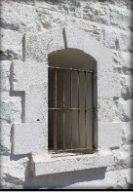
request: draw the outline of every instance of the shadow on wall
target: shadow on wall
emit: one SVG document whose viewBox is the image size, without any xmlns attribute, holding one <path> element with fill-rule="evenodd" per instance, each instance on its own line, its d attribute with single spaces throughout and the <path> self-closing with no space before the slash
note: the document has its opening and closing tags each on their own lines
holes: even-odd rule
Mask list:
<svg viewBox="0 0 133 192">
<path fill-rule="evenodd" d="M 38 177 L 34 179 L 29 177 L 28 167 L 27 166 L 26 176 L 24 186 L 25 189 L 36 188 L 49 188 L 47 189 L 57 188 L 61 187 L 64 188 L 69 186 L 69 188 L 75 188 L 74 185 L 78 184 L 77 188 L 83 188 L 82 185 L 83 183 L 81 182 L 85 182 L 98 181 L 99 179 L 99 185 L 100 185 L 105 176 L 106 168 L 102 168 L 93 170 L 80 171 L 76 172 L 57 174 L 44 176 L 42 177 Z M 86 186 L 87 188 L 87 183 Z M 46 186 L 48 187 L 43 187 Z M 98 186 L 97 187 L 98 189 Z"/>
</svg>

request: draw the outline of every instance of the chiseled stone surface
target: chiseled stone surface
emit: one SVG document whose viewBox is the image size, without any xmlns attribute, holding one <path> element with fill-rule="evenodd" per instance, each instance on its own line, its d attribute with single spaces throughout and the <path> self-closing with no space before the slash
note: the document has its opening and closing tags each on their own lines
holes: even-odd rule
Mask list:
<svg viewBox="0 0 133 192">
<path fill-rule="evenodd" d="M 13 127 L 12 134 L 13 132 L 12 138 L 13 136 L 12 143 L 13 141 L 13 146 L 12 150 L 13 154 L 17 155 L 23 154 L 27 154 L 32 152 L 33 153 L 45 153 L 45 152 L 47 149 L 47 142 L 48 144 L 47 137 L 47 129 L 45 129 L 45 125 L 43 123 L 39 123 L 39 122 L 37 123 L 31 123 L 15 124 Z"/>
<path fill-rule="evenodd" d="M 27 60 L 24 62 L 18 61 L 14 61 L 13 65 L 12 66 L 12 73 L 13 75 L 11 79 L 12 83 L 12 90 L 15 94 L 15 92 L 19 92 L 23 93 L 23 104 L 22 102 L 24 113 L 23 118 L 23 122 L 29 123 L 33 122 L 37 122 L 38 120 L 41 122 L 47 122 L 47 105 L 48 101 L 47 94 L 47 87 L 48 82 L 47 77 L 48 76 L 47 72 L 47 68 L 44 64 L 44 63 L 37 62 L 33 60 Z"/>
<path fill-rule="evenodd" d="M 105 150 L 103 151 L 105 152 L 101 152 L 88 155 L 79 155 L 73 156 L 67 157 L 69 156 L 61 157 L 55 157 L 54 159 L 54 156 L 50 158 L 46 159 L 43 156 L 42 160 L 41 157 L 38 157 L 33 155 L 32 158 L 32 164 L 33 168 L 32 170 L 34 175 L 37 176 L 47 175 L 55 173 L 63 173 L 75 171 L 86 170 L 96 168 L 100 168 L 109 166 L 113 164 L 114 164 L 114 157 L 110 151 L 109 152 Z"/>
<path fill-rule="evenodd" d="M 1 159 L 0 163 L 1 169 L 1 187 L 6 188 L 105 188 L 131 188 L 133 185 L 131 150 L 132 152 L 133 102 L 133 78 L 131 79 L 133 72 L 133 24 L 132 19 L 133 15 L 132 10 L 133 4 L 131 0 L 89 0 L 68 0 L 64 1 L 60 0 L 56 1 L 50 0 L 22 0 L 3 0 L 0 2 L 1 16 L 1 32 L 0 36 L 1 40 L 0 54 L 1 58 L 0 65 L 0 129 L 1 136 L 0 141 L 0 147 Z M 31 158 L 29 154 L 31 152 L 35 154 L 44 152 L 47 147 L 46 132 L 43 131 L 41 125 L 47 126 L 47 109 L 40 105 L 40 100 L 45 107 L 47 104 L 47 96 L 39 91 L 42 89 L 47 92 L 47 58 L 47 54 L 59 48 L 62 49 L 76 42 L 75 47 L 83 50 L 82 44 L 80 44 L 81 39 L 85 44 L 84 52 L 90 47 L 89 54 L 95 57 L 101 57 L 102 62 L 98 66 L 99 74 L 97 74 L 98 86 L 98 104 L 97 108 L 98 128 L 97 133 L 100 139 L 97 142 L 98 146 L 103 148 L 106 140 L 106 145 L 110 150 L 115 161 L 115 163 L 104 168 L 100 168 L 81 171 L 71 171 L 66 173 L 52 174 L 40 177 L 32 177 L 33 167 L 30 166 L 31 162 Z M 90 46 L 88 41 L 85 41 L 86 37 L 85 32 L 82 32 L 83 37 L 79 39 L 77 35 L 73 37 L 73 32 L 70 28 L 74 30 L 78 28 L 82 31 L 86 31 L 92 40 Z M 64 43 L 64 37 L 69 39 L 66 45 Z M 42 173 L 44 173 L 43 167 L 38 164 Z M 65 32 L 62 33 L 62 28 L 67 28 Z M 97 45 L 101 44 L 100 51 Z M 24 35 L 26 38 L 26 43 L 24 40 Z M 35 126 L 31 126 L 28 124 L 34 124 Z M 28 129 L 31 134 L 27 134 Z M 107 52 L 102 51 L 106 48 Z M 72 40 L 77 38 L 78 41 Z M 47 48 L 44 47 L 47 43 Z M 109 60 L 106 59 L 111 56 Z"/>
</svg>

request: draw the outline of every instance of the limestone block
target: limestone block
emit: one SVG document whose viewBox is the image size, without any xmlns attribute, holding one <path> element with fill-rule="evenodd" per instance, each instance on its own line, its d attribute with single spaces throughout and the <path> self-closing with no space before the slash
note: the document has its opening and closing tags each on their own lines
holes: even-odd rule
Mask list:
<svg viewBox="0 0 133 192">
<path fill-rule="evenodd" d="M 127 143 L 127 144 L 131 142 L 132 142 L 133 134 L 132 130 L 133 124 L 130 122 L 123 122 L 121 123 L 122 131 L 122 139 L 124 144 Z"/>
<path fill-rule="evenodd" d="M 48 54 L 54 51 L 61 50 L 59 49 L 64 49 L 65 47 L 64 43 L 63 34 L 62 30 L 52 30 L 48 32 L 43 32 L 36 34 L 27 33 L 26 36 L 26 44 L 25 48 L 26 52 L 25 51 L 26 58 L 31 58 L 42 62 L 42 61 L 47 63 L 48 61 Z"/>
<path fill-rule="evenodd" d="M 121 171 L 121 175 L 124 179 L 125 177 L 125 179 L 127 183 L 127 184 L 131 184 L 132 186 L 133 182 L 133 169 L 131 168 L 132 169 L 121 170 L 120 173 Z"/>
<path fill-rule="evenodd" d="M 0 92 L 1 99 L 0 103 L 1 102 L 0 114 L 1 116 L 0 123 L 13 123 L 17 122 L 15 123 L 20 123 L 22 119 L 21 120 L 22 109 L 21 105 L 22 99 L 21 95 L 13 95 L 11 98 L 8 92 Z"/>
<path fill-rule="evenodd" d="M 98 82 L 97 86 L 98 90 L 97 88 L 98 92 L 98 97 L 103 98 L 103 99 L 106 98 L 120 97 L 121 93 L 120 84 L 118 83 L 119 84 L 115 83 L 117 84 L 110 83 L 106 83 L 106 80 L 105 83 L 100 83 Z"/>
<path fill-rule="evenodd" d="M 10 73 L 11 61 L 10 61 L 4 60 L 6 61 L 1 61 L 0 64 L 0 92 L 3 91 L 9 91 L 10 89 Z"/>
<path fill-rule="evenodd" d="M 132 50 L 132 42 L 131 33 L 128 31 L 123 31 L 122 29 L 122 31 L 111 26 L 103 26 L 101 37 L 101 41 L 105 44 L 106 47 L 113 49 L 124 51 L 128 51 L 129 49 Z"/>
<path fill-rule="evenodd" d="M 54 28 L 64 27 L 68 25 L 70 19 L 70 15 L 69 17 L 68 12 L 66 15 L 62 15 L 61 11 L 55 10 L 57 11 L 52 12 L 54 11 L 50 11 L 50 10 L 45 8 L 45 9 L 43 8 L 37 8 L 37 11 L 40 17 L 40 20 L 42 24 L 45 29 L 49 29 L 53 28 L 56 29 Z M 54 9 L 53 7 L 50 9 Z M 42 6 L 41 7 L 44 5 L 42 3 Z M 54 18 L 53 16 L 54 13 Z"/>
<path fill-rule="evenodd" d="M 113 0 L 112 3 L 113 4 L 118 7 L 124 7 L 125 9 L 130 8 L 130 7 L 132 4 L 133 3 L 129 0 L 125 1 L 126 0 L 122 0 L 120 1 L 122 2 L 118 1 Z"/>
<path fill-rule="evenodd" d="M 74 22 L 72 18 L 71 20 L 73 21 L 71 22 L 73 25 L 75 20 L 77 28 L 81 29 L 87 32 L 99 41 L 100 39 L 101 29 L 101 25 L 97 25 L 99 24 L 93 22 L 89 20 L 80 20 L 76 21 L 75 19 Z M 73 26 L 74 25 L 70 26 L 73 27 Z"/>
<path fill-rule="evenodd" d="M 47 142 L 48 144 L 47 137 L 47 129 L 44 127 L 47 126 L 43 123 L 38 122 L 36 123 L 31 123 L 15 124 L 13 127 L 12 134 L 13 132 L 13 146 L 12 150 L 13 154 L 17 155 L 18 154 L 27 154 L 32 152 L 33 153 L 40 153 L 43 152 L 44 154 L 47 149 Z"/>
<path fill-rule="evenodd" d="M 128 31 L 127 32 L 121 31 L 120 33 L 119 40 L 118 38 L 120 49 L 123 51 L 128 51 L 132 52 L 133 50 L 132 41 L 133 43 L 132 34 L 132 33 Z"/>
<path fill-rule="evenodd" d="M 90 20 L 94 22 L 105 24 L 110 24 L 109 6 L 108 8 L 108 6 L 104 5 L 104 8 L 102 4 L 96 3 L 85 2 L 83 8 L 83 18 L 86 20 Z"/>
<path fill-rule="evenodd" d="M 116 73 L 127 75 L 131 75 L 133 70 L 132 62 L 133 58 L 132 54 L 128 52 L 124 52 L 114 51 L 113 58 L 113 62 L 114 60 L 113 65 L 113 71 Z M 125 64 L 126 62 L 126 66 Z"/>
<path fill-rule="evenodd" d="M 132 77 L 130 76 L 121 76 L 121 82 L 120 80 L 121 86 L 121 97 L 125 100 L 131 99 L 132 97 L 132 89 L 133 91 L 132 82 Z"/>
<path fill-rule="evenodd" d="M 119 28 L 127 30 L 129 26 L 130 26 L 132 25 L 131 18 L 130 10 L 129 9 L 125 9 L 125 8 L 119 6 L 119 7 L 112 5 L 108 6 L 110 7 L 110 16 L 111 14 L 110 20 L 111 24 L 115 26 L 118 26 Z"/>
<path fill-rule="evenodd" d="M 22 58 L 22 36 L 24 36 L 20 33 L 19 32 L 8 29 L 1 29 L 1 39 L 2 45 L 1 43 L 0 50 L 2 51 L 1 55 L 1 59 L 6 60 L 4 59 L 8 60 Z"/>
<path fill-rule="evenodd" d="M 116 110 L 115 107 L 113 100 L 113 98 L 112 97 L 104 98 L 106 97 L 101 98 L 103 97 L 99 98 L 98 97 L 97 103 L 98 101 L 98 107 L 97 105 L 98 113 L 97 111 L 98 115 L 97 113 L 98 117 L 98 121 L 101 122 L 111 122 L 117 119 L 117 120 L 119 119 L 118 115 L 115 110 Z"/>
<path fill-rule="evenodd" d="M 69 156 L 70 157 L 46 158 L 44 157 L 40 158 L 40 156 L 34 155 L 32 157 L 32 161 L 31 168 L 34 175 L 35 176 L 39 176 L 51 174 L 76 171 L 91 169 L 96 168 L 106 167 L 110 165 L 114 164 L 114 159 L 113 155 L 110 152 L 105 150 L 103 153 L 103 151 L 99 151 L 97 154 L 81 155 L 76 155 L 75 157 Z"/>
<path fill-rule="evenodd" d="M 120 97 L 118 104 L 117 110 L 119 111 L 120 118 L 122 122 L 128 122 L 132 120 L 132 113 L 133 109 L 132 100 L 124 100 L 121 98 Z"/>
<path fill-rule="evenodd" d="M 14 160 L 15 159 L 10 160 L 10 156 L 1 156 L 1 163 L 2 167 L 1 172 L 1 178 L 2 176 L 1 184 L 4 188 L 6 187 L 8 188 L 9 186 L 9 188 L 13 187 L 14 188 L 19 186 L 19 187 L 23 185 L 25 180 L 25 171 L 28 167 L 29 160 L 28 157 L 25 157 L 20 159 Z"/>
<path fill-rule="evenodd" d="M 120 147 L 122 142 L 121 137 L 122 128 L 120 123 L 106 122 L 98 122 L 98 147 L 101 148 L 107 148 Z"/>
<path fill-rule="evenodd" d="M 122 67 L 125 68 L 123 67 L 133 68 L 132 61 L 133 61 L 133 57 L 131 53 L 127 52 L 119 52 L 119 61 Z M 125 64 L 126 62 L 126 66 Z"/>
<path fill-rule="evenodd" d="M 121 96 L 121 91 L 120 80 L 121 76 L 116 73 L 109 72 L 107 73 L 102 74 L 104 73 L 102 73 L 98 75 L 97 80 L 98 98 L 99 97 L 103 97 L 104 99 L 104 97 L 108 98 L 119 97 Z"/>
<path fill-rule="evenodd" d="M 67 48 L 73 48 L 78 49 L 83 51 L 84 49 L 84 43 L 87 38 L 87 33 L 82 30 L 74 28 L 66 28 L 65 31 L 65 36 L 66 40 Z"/>
<path fill-rule="evenodd" d="M 18 2 L 8 2 L 4 1 L 2 2 L 2 6 L 1 23 L 3 28 L 7 28 L 13 30 L 19 30 L 24 32 L 33 31 L 31 32 L 40 30 L 40 27 L 41 25 L 39 21 L 38 16 L 34 7 L 30 6 L 27 6 L 22 3 L 21 4 Z"/>
<path fill-rule="evenodd" d="M 1 145 L 0 149 L 0 153 L 3 154 L 7 154 L 5 155 L 10 154 L 11 150 L 11 139 L 10 141 L 11 135 L 11 125 L 9 124 L 1 124 L 0 131 L 0 147 Z"/>
<path fill-rule="evenodd" d="M 48 74 L 46 65 L 43 63 L 42 63 L 27 59 L 26 62 L 16 61 L 13 63 L 12 70 L 13 74 L 12 81 L 12 90 L 15 91 L 24 92 L 24 99 L 23 103 L 24 107 L 24 117 L 23 117 L 25 122 L 36 122 L 38 118 L 41 122 L 47 122 L 47 107 L 48 103 L 47 98 L 47 90 L 48 86 L 47 77 Z"/>
<path fill-rule="evenodd" d="M 82 13 L 82 2 L 79 0 L 74 0 L 72 1 L 61 1 L 61 2 L 57 4 L 56 2 L 52 1 L 52 3 L 50 2 L 38 1 L 34 2 L 36 3 L 37 10 L 39 9 L 37 8 L 42 8 L 44 10 L 48 10 L 52 13 L 50 14 L 54 13 L 54 15 L 58 15 L 58 13 L 60 13 L 63 15 L 61 16 L 65 18 L 66 15 L 67 17 L 67 15 L 75 17 L 80 18 Z"/>
</svg>

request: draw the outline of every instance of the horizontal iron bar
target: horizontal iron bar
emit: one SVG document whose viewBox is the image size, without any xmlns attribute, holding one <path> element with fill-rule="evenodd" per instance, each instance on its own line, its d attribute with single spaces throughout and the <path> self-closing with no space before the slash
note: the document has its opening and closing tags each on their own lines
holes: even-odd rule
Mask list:
<svg viewBox="0 0 133 192">
<path fill-rule="evenodd" d="M 77 71 L 90 73 L 94 73 L 94 71 L 90 70 L 92 71 L 78 69 L 70 68 L 64 68 L 51 66 L 48 66 L 49 68 L 54 69 L 60 70 L 64 70 Z"/>
<path fill-rule="evenodd" d="M 82 108 L 84 109 L 78 108 L 50 108 L 47 110 L 93 110 L 95 109 L 90 109 Z"/>
<path fill-rule="evenodd" d="M 80 152 L 87 151 L 87 153 L 92 153 L 96 150 L 92 148 L 91 149 L 89 148 L 70 148 L 72 149 L 68 149 L 62 150 L 64 149 L 59 149 L 55 151 L 56 150 L 49 150 L 49 152 L 57 154 L 57 153 L 70 152 Z"/>
</svg>

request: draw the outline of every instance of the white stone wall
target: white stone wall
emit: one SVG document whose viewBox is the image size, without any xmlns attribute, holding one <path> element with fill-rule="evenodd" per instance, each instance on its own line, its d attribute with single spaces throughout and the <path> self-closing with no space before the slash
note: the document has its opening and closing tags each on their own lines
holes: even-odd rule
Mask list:
<svg viewBox="0 0 133 192">
<path fill-rule="evenodd" d="M 0 147 L 1 157 L 1 186 L 4 188 L 45 188 L 53 187 L 88 188 L 127 188 L 133 186 L 133 181 L 131 176 L 133 166 L 131 161 L 132 157 L 132 138 L 133 134 L 131 130 L 133 121 L 132 117 L 133 105 L 133 82 L 132 78 L 133 70 L 133 24 L 132 20 L 133 14 L 131 10 L 133 6 L 132 2 L 128 0 L 70 0 L 39 0 L 3 0 L 1 3 L 1 48 L 0 53 L 1 57 L 0 68 L 0 80 L 1 110 L 0 114 L 1 128 L 1 143 Z M 23 123 L 23 108 L 24 98 L 21 92 L 12 92 L 11 85 L 12 72 L 11 65 L 13 60 L 21 60 L 23 57 L 23 35 L 28 32 L 41 32 L 64 27 L 75 27 L 83 30 L 89 33 L 91 36 L 113 52 L 113 62 L 112 64 L 114 76 L 109 76 L 111 83 L 118 83 L 118 87 L 121 91 L 116 90 L 115 96 L 113 99 L 113 104 L 105 96 L 104 101 L 105 105 L 97 106 L 102 115 L 102 118 L 99 114 L 98 118 L 105 122 L 115 122 L 121 124 L 121 146 L 116 148 L 110 148 L 115 158 L 115 165 L 105 168 L 82 171 L 51 175 L 40 177 L 33 177 L 30 171 L 30 155 L 12 155 L 12 124 Z M 106 90 L 101 90 L 101 95 L 109 94 Z M 108 111 L 108 107 L 113 112 Z"/>
</svg>

